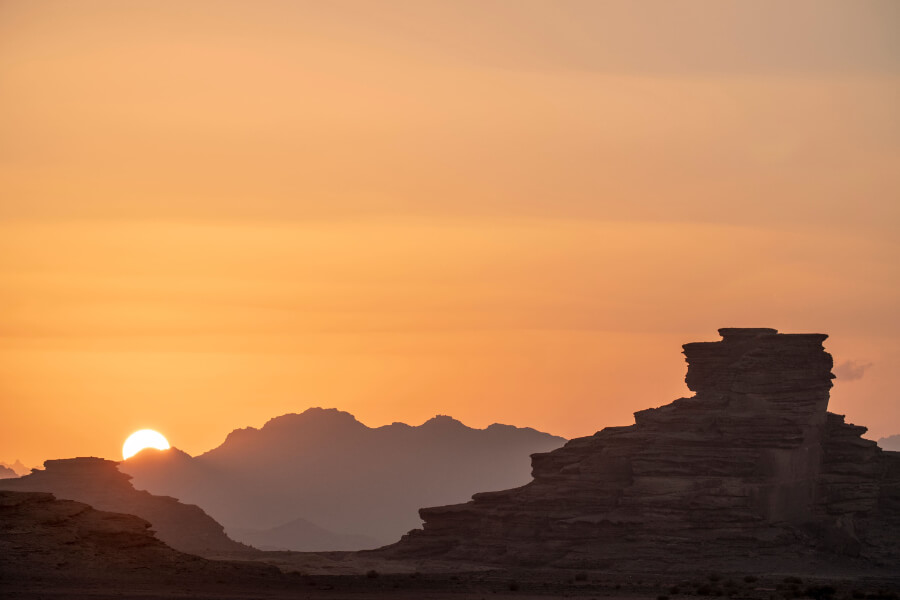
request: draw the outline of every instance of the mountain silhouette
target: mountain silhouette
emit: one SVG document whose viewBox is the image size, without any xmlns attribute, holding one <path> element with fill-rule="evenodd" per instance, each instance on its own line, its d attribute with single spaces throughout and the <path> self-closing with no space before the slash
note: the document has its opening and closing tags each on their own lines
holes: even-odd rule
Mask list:
<svg viewBox="0 0 900 600">
<path fill-rule="evenodd" d="M 381 544 L 373 538 L 361 535 L 342 535 L 333 533 L 306 520 L 298 518 L 288 523 L 272 528 L 264 530 L 243 529 L 229 530 L 229 535 L 261 550 L 281 550 L 312 551 L 316 549 L 325 548 L 332 550 L 350 550 L 376 548 Z"/>
<path fill-rule="evenodd" d="M 271 419 L 262 427 L 233 430 L 220 446 L 194 458 L 175 448 L 164 451 L 148 449 L 122 463 L 119 469 L 133 476 L 136 488 L 175 497 L 203 508 L 240 541 L 264 546 L 308 550 L 350 549 L 349 539 L 359 549 L 396 541 L 402 534 L 419 525 L 418 507 L 467 500 L 474 492 L 485 489 L 499 490 L 521 485 L 530 479 L 530 454 L 560 448 L 565 439 L 531 429 L 495 424 L 485 429 L 473 429 L 448 416 L 439 415 L 417 427 L 398 423 L 370 429 L 349 413 L 333 409 L 311 408 L 299 414 L 289 414 Z M 313 531 L 319 547 L 311 547 L 303 537 Z"/>
</svg>

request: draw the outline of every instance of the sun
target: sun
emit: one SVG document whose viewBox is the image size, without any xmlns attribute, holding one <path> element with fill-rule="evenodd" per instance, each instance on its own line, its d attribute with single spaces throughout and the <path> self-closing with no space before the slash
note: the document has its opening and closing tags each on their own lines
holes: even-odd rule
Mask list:
<svg viewBox="0 0 900 600">
<path fill-rule="evenodd" d="M 169 449 L 170 445 L 164 436 L 156 431 L 148 429 L 143 429 L 131 434 L 124 443 L 122 451 L 124 460 L 129 458 L 146 448 L 153 448 L 161 450 Z"/>
</svg>

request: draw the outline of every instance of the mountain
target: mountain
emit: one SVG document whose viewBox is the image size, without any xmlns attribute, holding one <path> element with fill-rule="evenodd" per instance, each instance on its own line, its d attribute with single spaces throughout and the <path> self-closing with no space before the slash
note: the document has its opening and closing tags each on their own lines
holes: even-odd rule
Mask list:
<svg viewBox="0 0 900 600">
<path fill-rule="evenodd" d="M 300 532 L 299 522 L 333 534 L 331 541 L 325 536 L 316 537 L 324 544 L 314 550 L 347 549 L 349 540 L 360 542 L 356 549 L 396 541 L 402 534 L 418 525 L 417 510 L 420 505 L 463 501 L 480 489 L 501 489 L 525 483 L 529 477 L 529 454 L 556 449 L 566 440 L 530 429 L 495 424 L 485 429 L 473 429 L 448 416 L 438 416 L 417 427 L 401 423 L 371 428 L 359 422 L 353 415 L 334 409 L 311 408 L 300 414 L 289 414 L 271 419 L 262 428 L 235 429 L 219 447 L 194 458 L 177 449 L 162 451 L 148 449 L 122 463 L 119 469 L 133 476 L 135 486 L 155 493 L 169 495 L 200 506 L 243 542 L 312 549 L 302 536 L 290 541 L 288 531 Z M 278 529 L 272 540 L 261 542 L 260 531 Z"/>
<path fill-rule="evenodd" d="M 15 462 L 11 464 L 0 461 L 0 467 L 4 467 L 9 470 L 13 472 L 13 476 L 20 476 L 27 475 L 30 471 L 30 469 L 26 467 L 18 459 Z M 1 468 L 0 471 L 4 471 Z"/>
<path fill-rule="evenodd" d="M 900 452 L 900 434 L 896 434 L 891 436 L 880 438 L 877 443 L 882 449 L 890 451 Z"/>
<path fill-rule="evenodd" d="M 277 581 L 282 578 L 277 568 L 259 563 L 224 561 L 214 561 L 176 551 L 157 538 L 150 529 L 150 523 L 133 515 L 99 511 L 84 503 L 57 499 L 52 494 L 8 491 L 0 491 L 0 548 L 4 549 L 0 563 L 0 596 L 6 597 L 5 592 L 22 585 L 28 593 L 11 593 L 8 597 L 32 597 L 35 589 L 61 597 L 92 597 L 100 593 L 105 597 L 126 597 L 124 592 L 115 589 L 117 585 L 129 586 L 137 582 L 167 582 L 179 592 L 206 582 L 228 587 L 234 583 Z M 74 593 L 74 588 L 85 586 L 84 593 Z"/>
<path fill-rule="evenodd" d="M 17 473 L 12 469 L 3 465 L 0 465 L 0 479 L 6 479 L 18 477 Z"/>
<path fill-rule="evenodd" d="M 268 551 L 275 550 L 310 551 L 326 548 L 333 550 L 354 550 L 375 548 L 382 544 L 373 538 L 360 535 L 344 535 L 336 534 L 303 519 L 296 519 L 288 523 L 265 530 L 255 530 L 249 529 L 228 531 L 229 535 L 259 549 Z"/>
<path fill-rule="evenodd" d="M 688 386 L 696 395 L 635 413 L 635 425 L 607 428 L 589 437 L 574 439 L 558 450 L 533 456 L 534 480 L 521 488 L 476 494 L 469 503 L 421 509 L 424 525 L 382 552 L 386 556 L 448 559 L 489 563 L 629 570 L 729 570 L 770 569 L 781 573 L 818 562 L 819 568 L 844 561 L 894 567 L 900 563 L 900 453 L 884 452 L 873 442 L 860 437 L 867 429 L 845 423 L 844 417 L 827 412 L 833 358 L 822 347 L 826 334 L 786 335 L 771 329 L 720 329 L 723 341 L 685 344 Z"/>
<path fill-rule="evenodd" d="M 176 550 L 203 556 L 215 556 L 252 551 L 252 549 L 227 537 L 222 526 L 196 506 L 184 504 L 172 497 L 154 496 L 148 492 L 135 490 L 129 481 L 132 477 L 119 471 L 116 462 L 94 457 L 82 457 L 70 459 L 49 460 L 44 463 L 45 470 L 36 469 L 29 475 L 16 479 L 0 480 L 0 489 L 25 492 L 45 492 L 54 494 L 58 498 L 86 503 L 98 510 L 135 515 L 149 522 L 161 540 Z"/>
</svg>

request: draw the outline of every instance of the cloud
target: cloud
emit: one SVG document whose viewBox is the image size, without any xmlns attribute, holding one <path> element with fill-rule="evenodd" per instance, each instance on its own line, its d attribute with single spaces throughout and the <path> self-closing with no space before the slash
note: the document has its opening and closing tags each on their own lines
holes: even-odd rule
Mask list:
<svg viewBox="0 0 900 600">
<path fill-rule="evenodd" d="M 873 363 L 861 363 L 852 360 L 848 360 L 836 366 L 833 370 L 838 379 L 848 381 L 853 381 L 862 379 L 867 370 L 875 364 Z"/>
</svg>

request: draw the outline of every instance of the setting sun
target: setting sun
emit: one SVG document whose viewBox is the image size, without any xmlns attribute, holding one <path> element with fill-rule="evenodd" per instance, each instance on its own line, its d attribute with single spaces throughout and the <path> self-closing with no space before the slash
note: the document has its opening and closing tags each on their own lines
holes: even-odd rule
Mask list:
<svg viewBox="0 0 900 600">
<path fill-rule="evenodd" d="M 136 432 L 130 435 L 125 442 L 122 450 L 123 458 L 127 459 L 133 456 L 145 448 L 154 448 L 160 450 L 170 449 L 170 445 L 167 440 L 163 435 L 156 431 L 148 429 L 144 429 Z"/>
</svg>

